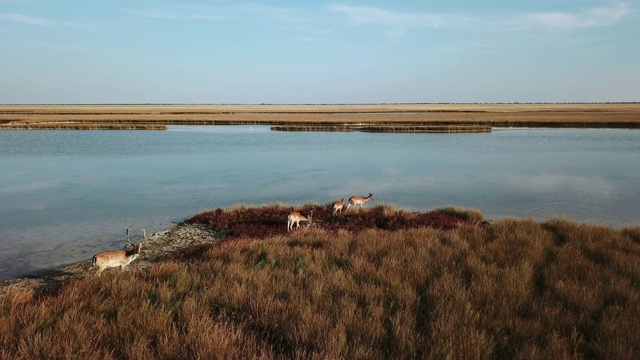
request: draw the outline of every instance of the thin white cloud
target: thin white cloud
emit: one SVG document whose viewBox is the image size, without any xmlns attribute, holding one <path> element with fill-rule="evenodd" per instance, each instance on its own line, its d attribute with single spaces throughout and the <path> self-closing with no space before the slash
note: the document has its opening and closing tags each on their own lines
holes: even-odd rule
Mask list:
<svg viewBox="0 0 640 360">
<path fill-rule="evenodd" d="M 20 14 L 10 13 L 0 13 L 0 20 L 20 23 L 24 24 L 40 26 L 45 27 L 54 27 L 55 23 L 49 20 Z"/>
<path fill-rule="evenodd" d="M 191 18 L 195 20 L 212 21 L 218 21 L 222 19 L 222 17 L 218 15 L 192 15 Z"/>
<path fill-rule="evenodd" d="M 23 6 L 36 6 L 38 5 L 40 1 L 38 0 L 0 0 L 0 4 L 16 5 Z"/>
<path fill-rule="evenodd" d="M 266 20 L 274 22 L 301 22 L 299 21 L 311 22 L 311 20 L 299 16 L 295 10 L 287 8 L 268 6 L 252 3 L 241 3 L 232 5 L 226 4 L 172 4 L 158 5 L 152 8 L 123 8 L 122 11 L 133 16 L 146 19 L 159 20 L 205 20 L 209 21 L 232 20 L 252 20 L 257 19 Z"/>
<path fill-rule="evenodd" d="M 296 22 L 301 19 L 291 10 L 286 8 L 267 6 L 256 4 L 243 4 L 238 6 L 238 10 L 242 13 L 246 14 L 250 14 L 257 17 L 274 21 L 279 22 Z"/>
<path fill-rule="evenodd" d="M 51 28 L 66 27 L 81 27 L 85 28 L 90 26 L 85 23 L 76 22 L 54 21 L 44 18 L 36 17 L 14 13 L 0 13 L 0 21 L 5 21 L 12 22 L 29 25 Z"/>
<path fill-rule="evenodd" d="M 613 25 L 631 13 L 629 6 L 625 3 L 618 3 L 607 7 L 597 7 L 575 12 L 540 12 L 513 14 L 497 14 L 486 16 L 479 16 L 461 13 L 431 13 L 427 12 L 417 13 L 403 12 L 368 6 L 356 6 L 348 4 L 333 4 L 328 7 L 328 11 L 345 15 L 353 24 L 360 25 L 370 24 L 383 26 L 397 30 L 405 30 L 413 28 L 467 28 L 511 31 L 521 29 L 575 29 Z"/>
<path fill-rule="evenodd" d="M 187 20 L 210 21 L 216 21 L 221 20 L 222 17 L 218 15 L 213 15 L 202 12 L 192 11 L 165 10 L 153 9 L 122 9 L 122 11 L 132 16 L 145 19 L 154 20 L 162 20 L 183 21 Z"/>
<path fill-rule="evenodd" d="M 155 10 L 150 10 L 144 9 L 146 10 L 132 9 L 123 9 L 124 12 L 134 16 L 146 19 L 161 20 L 177 20 L 180 18 L 172 12 L 165 11 Z"/>
<path fill-rule="evenodd" d="M 354 23 L 359 25 L 366 24 L 374 24 L 387 26 L 397 28 L 405 28 L 432 27 L 436 28 L 445 27 L 454 27 L 469 26 L 477 21 L 475 18 L 464 14 L 422 13 L 412 13 L 393 11 L 380 8 L 365 6 L 356 6 L 345 4 L 333 4 L 328 7 L 328 11 L 345 15 Z"/>
<path fill-rule="evenodd" d="M 621 3 L 608 7 L 598 7 L 585 10 L 581 12 L 574 13 L 562 12 L 539 12 L 516 17 L 521 23 L 523 27 L 528 28 L 572 29 L 586 28 L 611 25 L 619 21 L 630 13 L 629 7 L 625 4 Z"/>
</svg>

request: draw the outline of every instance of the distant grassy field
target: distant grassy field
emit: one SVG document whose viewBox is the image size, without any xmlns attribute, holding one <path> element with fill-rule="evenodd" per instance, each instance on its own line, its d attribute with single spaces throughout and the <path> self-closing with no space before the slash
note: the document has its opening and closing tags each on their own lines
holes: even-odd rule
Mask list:
<svg viewBox="0 0 640 360">
<path fill-rule="evenodd" d="M 333 216 L 330 208 L 311 204 L 297 209 L 307 215 L 314 209 L 314 225 L 287 233 L 284 219 L 291 208 L 279 205 L 211 210 L 196 215 L 188 221 L 228 232 L 229 238 L 218 244 L 185 248 L 152 267 L 73 279 L 56 292 L 37 297 L 29 290 L 12 291 L 0 298 L 0 359 L 66 358 L 101 359 L 559 359 L 637 359 L 640 354 L 640 228 L 616 229 L 555 219 L 540 223 L 529 220 L 504 219 L 486 223 L 479 211 L 447 208 L 421 213 L 399 211 L 389 206 L 377 206 Z"/>
<path fill-rule="evenodd" d="M 625 103 L 621 104 L 388 104 L 366 105 L 0 105 L 0 129 L 41 129 L 96 128 L 100 125 L 104 128 L 116 129 L 120 126 L 125 129 L 134 125 L 141 129 L 162 129 L 161 126 L 174 124 L 191 125 L 261 124 L 270 125 L 305 126 L 307 130 L 316 131 L 321 129 L 308 126 L 325 126 L 324 131 L 334 131 L 336 125 L 355 124 L 377 126 L 393 126 L 380 131 L 396 130 L 400 131 L 423 126 L 440 126 L 440 130 L 447 126 L 467 126 L 576 127 L 597 127 L 640 128 L 640 103 Z"/>
</svg>

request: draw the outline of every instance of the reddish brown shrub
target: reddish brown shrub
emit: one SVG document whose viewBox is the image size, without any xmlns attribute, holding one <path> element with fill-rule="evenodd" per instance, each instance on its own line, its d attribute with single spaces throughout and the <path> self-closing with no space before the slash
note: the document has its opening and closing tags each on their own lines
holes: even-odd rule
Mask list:
<svg viewBox="0 0 640 360">
<path fill-rule="evenodd" d="M 470 216 L 462 210 L 453 210 L 453 208 L 439 209 L 429 212 L 411 212 L 391 210 L 385 206 L 347 211 L 335 217 L 328 206 L 308 205 L 300 209 L 294 209 L 308 216 L 313 209 L 313 226 L 332 232 L 342 230 L 355 233 L 368 229 L 378 229 L 390 231 L 424 227 L 439 229 L 452 229 L 466 223 L 473 223 L 477 222 L 477 216 Z M 277 235 L 287 234 L 286 223 L 288 214 L 295 208 L 279 206 L 263 206 L 225 210 L 219 209 L 199 213 L 185 222 L 190 223 L 206 224 L 217 230 L 223 230 L 227 232 L 227 239 L 250 238 L 260 238 Z"/>
</svg>

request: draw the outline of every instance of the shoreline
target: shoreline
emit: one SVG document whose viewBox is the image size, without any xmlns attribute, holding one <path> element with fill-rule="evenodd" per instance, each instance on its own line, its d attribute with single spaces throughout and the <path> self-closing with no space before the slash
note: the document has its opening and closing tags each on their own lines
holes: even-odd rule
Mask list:
<svg viewBox="0 0 640 360">
<path fill-rule="evenodd" d="M 205 211 L 194 215 L 191 219 L 172 225 L 168 228 L 150 234 L 143 246 L 140 257 L 126 267 L 125 271 L 140 271 L 169 259 L 181 257 L 200 245 L 213 245 L 225 240 L 227 236 L 233 234 L 235 230 L 227 229 L 222 224 L 229 220 L 215 220 L 219 216 L 236 211 L 246 211 L 246 209 L 231 207 L 230 208 Z M 0 280 L 0 298 L 11 292 L 31 292 L 34 299 L 57 294 L 65 284 L 76 279 L 83 279 L 95 276 L 97 269 L 91 265 L 91 257 L 86 260 L 72 263 L 5 280 Z M 454 228 L 464 225 L 484 227 L 509 218 L 497 219 L 485 219 L 480 211 L 473 209 L 465 209 L 452 206 L 441 208 L 437 208 L 422 214 L 437 213 L 458 216 Z M 387 209 L 383 203 L 372 208 L 365 209 L 364 214 L 392 212 L 397 211 L 398 215 L 417 214 L 422 212 L 398 210 L 393 207 Z M 627 229 L 640 229 L 640 225 L 634 225 L 630 224 L 621 228 L 595 223 L 580 223 L 576 224 L 608 228 L 618 231 L 623 231 Z M 282 210 L 281 205 L 275 204 L 249 208 L 253 210 L 268 209 Z M 261 229 L 258 238 L 273 236 L 267 229 Z M 117 275 L 121 270 L 117 268 L 105 269 L 106 274 Z M 215 230 L 211 227 L 219 221 L 223 221 L 217 226 L 222 226 L 223 230 Z M 519 221 L 529 220 L 541 223 L 530 218 L 518 219 Z M 247 221 L 236 218 L 235 222 L 242 223 Z M 108 251 L 110 249 L 102 249 L 95 252 Z M 274 220 L 267 219 L 265 223 L 270 223 Z M 321 220 L 317 224 L 321 225 L 325 222 Z M 341 231 L 352 232 L 346 228 Z M 560 218 L 568 220 L 574 222 L 572 219 Z M 231 241 L 237 237 L 231 236 Z"/>
<path fill-rule="evenodd" d="M 139 258 L 127 266 L 126 271 L 136 271 L 147 268 L 161 262 L 169 257 L 193 246 L 215 244 L 224 240 L 226 235 L 225 230 L 212 230 L 209 225 L 186 221 L 175 223 L 169 227 L 150 234 Z M 85 260 L 61 265 L 6 279 L 0 281 L 0 297 L 5 296 L 10 290 L 25 291 L 33 290 L 36 298 L 44 295 L 54 293 L 59 290 L 61 285 L 73 278 L 87 278 L 95 275 L 96 268 L 91 265 L 91 257 Z M 583 225 L 589 225 L 609 228 L 619 231 L 640 227 L 640 223 L 630 223 L 617 226 L 596 222 L 582 222 L 564 217 L 558 217 Z M 540 223 L 554 218 L 540 219 L 536 220 L 530 217 L 516 218 L 522 220 L 529 219 Z M 105 269 L 105 273 L 120 272 L 117 268 Z M 118 249 L 96 249 L 96 253 L 103 251 L 120 250 Z M 481 221 L 485 225 L 501 219 Z M 196 214 L 192 217 L 207 213 L 213 210 Z M 224 210 L 232 210 L 236 206 L 232 206 Z M 385 204 L 375 205 L 384 208 Z M 280 206 L 276 204 L 263 206 Z M 414 210 L 405 210 L 411 212 Z"/>
<path fill-rule="evenodd" d="M 135 271 L 146 268 L 163 261 L 163 259 L 177 251 L 193 246 L 204 244 L 215 244 L 224 238 L 224 233 L 214 231 L 204 225 L 181 223 L 172 225 L 170 228 L 153 233 L 147 239 L 147 243 L 143 245 L 140 257 L 127 266 L 125 271 Z M 85 278 L 95 276 L 96 268 L 91 265 L 91 257 L 85 261 L 77 262 L 49 269 L 39 271 L 35 273 L 14 278 L 0 281 L 0 297 L 11 291 L 33 291 L 36 298 L 57 292 L 63 284 L 73 278 Z M 111 272 L 121 272 L 118 268 L 106 269 L 104 274 Z"/>
</svg>

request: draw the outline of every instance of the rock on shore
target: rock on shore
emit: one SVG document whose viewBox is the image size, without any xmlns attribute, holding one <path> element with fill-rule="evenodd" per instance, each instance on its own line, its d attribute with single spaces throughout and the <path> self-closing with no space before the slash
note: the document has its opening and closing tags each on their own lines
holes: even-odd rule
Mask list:
<svg viewBox="0 0 640 360">
<path fill-rule="evenodd" d="M 142 269 L 150 266 L 159 261 L 167 255 L 175 251 L 194 245 L 215 243 L 224 238 L 224 233 L 213 231 L 207 226 L 196 224 L 176 224 L 170 228 L 150 235 L 143 247 L 140 257 L 127 266 L 127 270 L 134 268 Z M 83 277 L 94 276 L 96 269 L 91 266 L 91 258 L 84 261 L 64 266 L 60 268 L 48 270 L 32 275 L 4 281 L 0 281 L 0 296 L 14 290 L 23 291 L 33 290 L 35 296 L 52 293 L 58 290 L 64 282 L 73 277 Z M 111 272 L 119 272 L 120 268 L 106 269 L 103 276 Z"/>
</svg>

